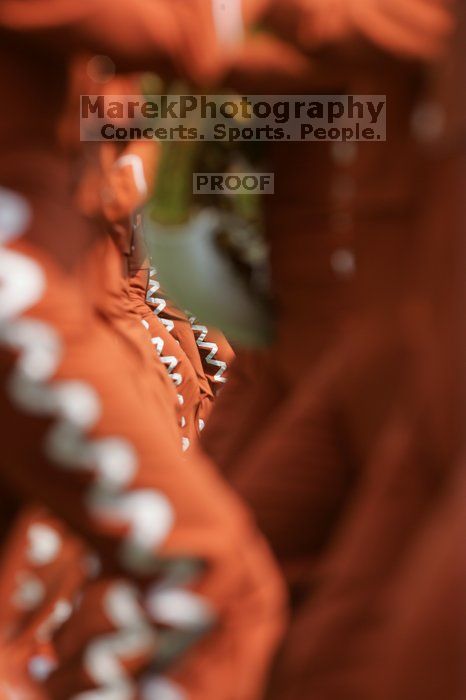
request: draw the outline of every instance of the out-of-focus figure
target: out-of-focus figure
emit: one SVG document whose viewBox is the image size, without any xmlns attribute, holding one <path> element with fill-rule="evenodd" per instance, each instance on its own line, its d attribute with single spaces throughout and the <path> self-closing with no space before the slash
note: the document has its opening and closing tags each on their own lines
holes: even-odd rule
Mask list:
<svg viewBox="0 0 466 700">
<path fill-rule="evenodd" d="M 458 469 L 464 418 L 464 388 L 459 349 L 461 237 L 464 233 L 464 100 L 455 101 L 455 85 L 464 84 L 464 41 L 454 42 L 457 15 L 452 4 L 440 0 L 365 2 L 271 1 L 262 23 L 271 33 L 254 36 L 225 81 L 242 93 L 387 95 L 387 143 L 283 143 L 268 145 L 267 170 L 275 172 L 275 193 L 265 208 L 276 310 L 276 340 L 268 350 L 240 352 L 229 382 L 204 433 L 204 446 L 253 509 L 284 570 L 292 597 L 293 623 L 269 691 L 274 700 L 421 697 L 429 684 L 419 681 L 419 660 L 430 659 L 431 696 L 461 698 L 463 691 L 458 675 L 448 676 L 458 654 L 460 614 L 445 651 L 445 637 L 435 637 L 435 629 L 449 629 L 460 603 L 457 597 L 460 568 L 445 575 L 443 591 L 451 590 L 452 600 L 442 608 L 438 597 L 425 647 L 410 669 L 394 651 L 404 629 L 413 639 L 429 618 L 428 605 L 440 592 L 427 584 L 423 603 L 414 600 L 415 577 L 410 565 L 417 560 L 441 580 L 441 544 L 433 544 L 430 563 L 425 553 L 429 525 Z M 391 662 L 397 681 L 385 665 L 385 642 L 390 638 Z M 458 519 L 452 515 L 451 532 L 457 542 Z M 410 598 L 418 620 L 407 618 Z"/>
</svg>

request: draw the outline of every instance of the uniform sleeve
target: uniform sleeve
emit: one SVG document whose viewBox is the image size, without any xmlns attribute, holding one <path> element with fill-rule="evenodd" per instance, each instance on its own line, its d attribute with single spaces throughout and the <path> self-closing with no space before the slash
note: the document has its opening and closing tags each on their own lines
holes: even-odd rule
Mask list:
<svg viewBox="0 0 466 700">
<path fill-rule="evenodd" d="M 12 369 L 10 360 L 2 368 L 3 384 L 12 388 L 7 401 L 14 401 L 14 408 L 2 404 L 5 428 L 12 437 L 2 458 L 1 478 L 26 499 L 37 498 L 79 533 L 99 555 L 104 568 L 63 630 L 58 646 L 61 664 L 50 680 L 50 698 L 74 697 L 70 691 L 96 687 L 111 689 L 112 673 L 99 670 L 102 659 L 118 671 L 120 686 L 155 660 L 158 675 L 167 676 L 175 663 L 179 684 L 195 698 L 225 698 L 234 677 L 234 665 L 242 660 L 228 651 L 232 642 L 242 658 L 249 647 L 248 637 L 271 623 L 276 624 L 276 574 L 242 508 L 206 462 L 192 455 L 189 463 L 182 458 L 178 445 L 172 441 L 162 416 L 150 410 L 149 397 L 124 355 L 116 351 L 115 338 L 88 322 L 66 351 L 61 364 L 51 382 L 30 383 L 24 375 L 26 356 Z M 48 352 L 42 343 L 54 342 L 49 318 L 42 314 L 14 326 L 17 332 L 29 334 L 37 352 Z M 260 648 L 261 663 L 265 665 L 266 647 L 275 643 L 272 634 Z M 215 631 L 198 648 L 195 643 L 214 627 Z M 251 667 L 248 683 L 259 683 Z M 180 662 L 190 648 L 192 661 Z M 251 615 L 258 616 L 249 629 Z M 220 657 L 208 664 L 211 654 Z M 216 650 L 214 638 L 223 654 Z"/>
<path fill-rule="evenodd" d="M 130 273 L 129 290 L 134 309 L 139 313 L 143 324 L 149 332 L 154 351 L 158 354 L 177 390 L 183 447 L 187 448 L 202 429 L 212 406 L 214 389 L 218 389 L 224 381 L 222 374 L 226 377 L 227 365 L 231 350 L 223 335 L 215 346 L 215 354 L 221 353 L 222 357 L 209 357 L 214 349 L 213 343 L 203 344 L 204 353 L 199 356 L 194 334 L 186 314 L 172 306 L 168 299 L 157 296 L 158 283 L 153 274 L 151 278 L 151 301 L 146 302 L 146 291 L 150 268 L 143 236 L 141 217 L 136 211 L 146 200 L 153 188 L 160 148 L 158 142 L 131 142 L 117 158 L 112 160 L 107 167 L 103 167 L 106 183 L 102 207 L 105 218 L 113 227 L 115 235 L 125 222 L 130 223 L 132 241 L 129 262 Z M 208 357 L 207 365 L 200 360 Z M 206 366 L 210 373 L 205 372 Z"/>
<path fill-rule="evenodd" d="M 30 218 L 26 199 L 12 193 L 2 195 L 16 224 L 8 244 L 0 247 L 0 410 L 7 439 L 0 460 L 0 480 L 22 499 L 39 501 L 80 535 L 97 554 L 97 570 L 91 561 L 84 571 L 91 581 L 62 631 L 58 648 L 60 666 L 50 679 L 49 697 L 62 699 L 96 687 L 122 698 L 135 690 L 131 678 L 153 663 L 157 677 L 149 682 L 164 685 L 176 673 L 179 687 L 194 700 L 228 698 L 232 684 L 248 682 L 244 698 L 253 698 L 263 680 L 267 660 L 276 643 L 281 612 L 281 591 L 275 569 L 247 514 L 207 461 L 193 454 L 189 463 L 185 460 L 162 412 L 126 344 L 88 307 L 87 296 L 72 276 L 64 272 L 50 255 L 30 243 L 50 222 L 38 213 Z M 57 230 L 76 225 L 68 207 L 63 212 L 58 201 L 57 208 L 62 214 Z M 246 663 L 248 675 L 238 678 L 237 666 Z M 264 635 L 257 647 L 256 634 Z"/>
</svg>

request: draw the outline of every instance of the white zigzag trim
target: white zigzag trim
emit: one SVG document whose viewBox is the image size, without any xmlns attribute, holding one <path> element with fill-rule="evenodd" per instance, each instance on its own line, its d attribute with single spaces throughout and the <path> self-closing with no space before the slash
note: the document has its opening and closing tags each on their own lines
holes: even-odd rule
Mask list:
<svg viewBox="0 0 466 700">
<path fill-rule="evenodd" d="M 227 381 L 226 377 L 221 376 L 227 371 L 227 363 L 214 358 L 219 350 L 217 344 L 205 340 L 208 334 L 208 327 L 201 325 L 197 325 L 193 323 L 192 328 L 194 332 L 200 334 L 195 341 L 200 349 L 209 351 L 206 357 L 206 362 L 211 365 L 218 368 L 214 376 L 214 381 L 221 383 L 226 383 Z"/>
<path fill-rule="evenodd" d="M 151 268 L 149 280 L 148 289 L 146 296 L 146 301 L 155 306 L 153 312 L 159 319 L 171 334 L 174 329 L 174 323 L 172 320 L 164 318 L 161 315 L 165 310 L 167 306 L 167 301 L 162 297 L 158 296 L 160 289 L 160 284 L 155 276 L 156 272 L 156 268 Z"/>
<path fill-rule="evenodd" d="M 177 387 L 181 385 L 183 380 L 182 375 L 173 371 L 177 368 L 179 363 L 178 359 L 174 356 L 163 355 L 164 343 L 163 339 L 159 337 L 152 337 L 151 342 L 155 347 L 162 363 L 164 364 L 170 377 L 175 385 Z"/>
<path fill-rule="evenodd" d="M 163 356 L 164 340 L 159 337 L 155 337 L 150 340 L 155 347 L 158 355 L 163 364 L 165 365 L 169 375 L 176 387 L 180 386 L 183 381 L 182 375 L 179 373 L 173 373 L 173 369 L 177 369 L 178 361 L 175 357 L 169 356 Z M 144 327 L 147 331 L 150 331 L 150 325 L 144 318 L 141 322 Z M 177 396 L 179 404 L 184 405 L 184 398 L 178 392 Z M 180 426 L 184 428 L 184 425 Z"/>
<path fill-rule="evenodd" d="M 95 478 L 88 491 L 86 504 L 95 520 L 125 526 L 126 532 L 120 554 L 124 565 L 133 570 L 149 564 L 157 567 L 156 551 L 173 528 L 174 516 L 172 506 L 165 496 L 153 489 L 125 490 L 130 484 L 138 467 L 136 450 L 127 440 L 112 436 L 91 440 L 87 434 L 100 417 L 101 407 L 98 395 L 90 385 L 82 381 L 58 381 L 54 379 L 62 359 L 62 343 L 55 330 L 47 323 L 20 317 L 41 299 L 46 289 L 46 278 L 40 265 L 25 255 L 0 246 L 0 343 L 18 353 L 18 359 L 8 381 L 7 389 L 13 403 L 25 412 L 38 416 L 52 417 L 56 420 L 46 434 L 45 449 L 49 456 L 61 469 L 90 472 Z M 140 654 L 154 647 L 154 631 L 139 610 L 135 594 L 129 587 L 116 584 L 109 588 L 104 603 L 108 617 L 119 630 L 91 641 L 85 653 L 86 671 L 100 689 L 75 696 L 75 700 L 105 697 L 121 700 L 133 697 L 133 688 L 120 659 Z M 0 193 L 3 207 L 8 206 L 8 224 L 0 233 L 0 241 L 4 243 L 22 234 L 29 222 L 27 202 L 17 195 L 2 189 Z"/>
</svg>

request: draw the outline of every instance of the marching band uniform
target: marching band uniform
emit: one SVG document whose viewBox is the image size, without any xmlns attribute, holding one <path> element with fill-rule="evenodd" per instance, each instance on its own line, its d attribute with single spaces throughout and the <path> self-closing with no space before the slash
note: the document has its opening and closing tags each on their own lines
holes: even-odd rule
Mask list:
<svg viewBox="0 0 466 700">
<path fill-rule="evenodd" d="M 256 378 L 248 395 L 247 417 L 239 415 L 231 382 L 221 397 L 203 439 L 208 452 L 217 458 L 217 448 L 228 457 L 217 460 L 232 473 L 234 463 L 245 462 L 248 449 L 260 449 L 255 443 L 266 444 L 264 427 L 276 411 L 277 419 L 286 401 L 292 403 L 304 377 L 328 366 L 332 355 L 337 355 L 361 318 L 376 316 L 381 308 L 387 317 L 393 315 L 410 290 L 420 238 L 415 224 L 422 208 L 423 137 L 422 90 L 426 74 L 426 56 L 433 62 L 452 22 L 444 3 L 435 3 L 432 12 L 439 20 L 425 23 L 422 18 L 423 2 L 415 3 L 417 21 L 407 27 L 401 12 L 399 34 L 384 24 L 390 3 L 382 4 L 379 26 L 386 31 L 378 46 L 369 43 L 374 25 L 361 16 L 361 24 L 346 24 L 346 2 L 336 3 L 342 13 L 327 13 L 326 3 L 298 2 L 289 4 L 271 3 L 269 22 L 273 31 L 295 41 L 297 46 L 310 52 L 305 69 L 303 54 L 288 46 L 277 60 L 278 41 L 251 41 L 252 48 L 225 77 L 226 84 L 242 89 L 261 85 L 269 55 L 273 71 L 268 84 L 276 74 L 280 90 L 296 69 L 293 89 L 302 93 L 327 84 L 327 93 L 340 89 L 351 94 L 388 94 L 387 143 L 273 143 L 268 150 L 268 164 L 275 173 L 275 194 L 265 210 L 266 231 L 270 246 L 272 289 L 276 313 L 276 339 L 266 354 L 244 353 L 244 364 L 232 373 Z M 301 435 L 284 430 L 281 457 L 286 464 L 290 452 L 300 454 L 294 443 Z M 347 34 L 356 57 L 353 64 L 337 60 L 340 49 L 345 50 Z M 270 469 L 263 462 L 267 475 L 257 473 L 257 489 L 270 479 Z M 297 34 L 296 39 L 286 23 L 277 20 L 283 14 Z M 357 62 L 359 48 L 371 60 Z M 367 2 L 368 12 L 375 13 L 376 3 Z M 287 475 L 289 489 L 298 483 Z M 230 427 L 227 436 L 221 428 L 227 421 Z M 424 8 L 430 21 L 430 10 Z"/>
<path fill-rule="evenodd" d="M 279 39 L 255 38 L 225 83 L 256 94 L 269 62 L 268 86 L 276 76 L 276 93 L 287 88 L 286 76 L 295 67 L 292 90 L 298 93 L 387 94 L 387 143 L 350 143 L 272 144 L 268 149 L 268 169 L 275 171 L 275 193 L 265 212 L 276 314 L 276 340 L 266 352 L 242 352 L 203 437 L 204 446 L 252 508 L 282 565 L 292 595 L 293 623 L 280 663 L 270 685 L 270 699 L 367 700 L 382 697 L 383 671 L 376 692 L 366 684 L 383 653 L 385 626 L 379 622 L 381 592 L 397 576 L 402 560 L 437 503 L 455 454 L 452 422 L 439 439 L 438 410 L 426 410 L 425 396 L 436 397 L 444 379 L 430 356 L 426 372 L 426 342 L 431 344 L 436 332 L 429 317 L 430 296 L 417 287 L 419 252 L 432 238 L 423 221 L 429 193 L 427 181 L 439 162 L 426 154 L 438 136 L 439 110 L 430 103 L 426 84 L 445 51 L 455 21 L 449 4 L 441 2 L 339 2 L 299 1 L 271 3 L 265 21 Z M 291 43 L 280 60 L 275 53 L 283 40 Z"/>
<path fill-rule="evenodd" d="M 112 159 L 105 144 L 100 148 L 107 152 L 105 198 L 102 207 L 106 219 L 122 232 L 117 238 L 122 246 L 128 279 L 128 294 L 133 308 L 149 333 L 153 349 L 158 355 L 176 388 L 178 421 L 182 432 L 182 443 L 185 449 L 197 438 L 209 415 L 215 395 L 227 380 L 228 368 L 233 358 L 232 350 L 222 333 L 213 330 L 188 317 L 169 300 L 161 289 L 157 279 L 155 269 L 150 267 L 144 239 L 143 226 L 138 208 L 142 206 L 153 188 L 153 183 L 157 170 L 158 144 L 153 142 L 135 142 L 125 146 L 124 150 Z"/>
<path fill-rule="evenodd" d="M 47 697 L 68 698 L 94 688 L 123 697 L 181 697 L 252 700 L 260 695 L 268 663 L 282 629 L 283 597 L 280 581 L 269 554 L 246 513 L 204 458 L 193 452 L 191 464 L 183 458 L 161 399 L 157 417 L 151 414 L 155 394 L 137 355 L 141 344 L 130 343 L 128 325 L 117 327 L 120 310 L 112 319 L 108 304 L 108 277 L 121 282 L 118 252 L 112 259 L 104 233 L 75 210 L 73 168 L 56 143 L 57 116 L 63 105 L 67 63 L 76 50 L 107 52 L 120 70 L 157 69 L 170 75 L 183 74 L 202 82 L 210 77 L 215 49 L 209 6 L 203 2 L 97 2 L 93 3 L 7 0 L 0 5 L 1 62 L 0 81 L 13 111 L 1 115 L 0 183 L 1 287 L 1 403 L 7 439 L 1 458 L 1 478 L 22 500 L 39 500 L 83 538 L 98 554 L 103 574 L 96 574 L 94 566 L 83 564 L 88 582 L 78 599 L 73 599 L 71 615 L 53 639 L 58 665 L 54 673 L 43 675 Z M 42 111 L 31 121 L 27 107 L 36 101 Z M 210 628 L 213 632 L 190 650 L 194 643 Z M 105 291 L 98 296 L 98 273 Z"/>
<path fill-rule="evenodd" d="M 386 94 L 391 109 L 387 111 L 387 143 L 274 143 L 268 148 L 266 166 L 275 173 L 275 192 L 265 211 L 265 227 L 270 246 L 271 281 L 276 315 L 276 339 L 270 352 L 274 365 L 274 382 L 283 382 L 291 391 L 302 375 L 345 330 L 345 323 L 351 313 L 370 312 L 382 301 L 396 305 L 409 286 L 418 244 L 414 223 L 421 201 L 418 184 L 423 171 L 422 142 L 423 118 L 422 88 L 425 78 L 425 51 L 432 46 L 432 61 L 450 23 L 447 9 L 440 3 L 434 3 L 440 21 L 426 25 L 422 20 L 422 2 L 414 3 L 421 17 L 407 29 L 401 19 L 400 33 L 410 43 L 403 60 L 398 34 L 389 32 L 380 46 L 370 44 L 361 27 L 344 24 L 346 3 L 342 1 L 340 14 L 328 12 L 326 2 L 277 3 L 287 18 L 296 9 L 295 29 L 307 34 L 311 53 L 308 59 L 290 46 L 283 49 L 283 41 L 251 40 L 251 48 L 225 78 L 226 85 L 255 92 L 261 87 L 265 76 L 267 88 L 275 92 L 288 88 L 300 94 L 316 91 L 333 94 L 339 90 L 351 94 Z M 344 30 L 370 55 L 368 62 L 337 61 L 341 46 L 346 47 Z M 273 33 L 288 35 L 286 22 L 278 22 L 278 8 L 269 20 Z M 231 415 L 232 427 L 225 439 L 242 451 L 246 443 L 235 439 L 235 420 Z M 339 26 L 343 24 L 341 42 L 324 34 L 324 28 Z M 297 11 L 317 7 L 320 23 L 314 24 L 314 14 L 300 16 Z M 387 39 L 393 39 L 392 54 L 384 51 Z M 209 432 L 214 435 L 216 420 L 210 422 Z M 420 45 L 418 59 L 414 61 L 413 50 Z M 380 9 L 383 22 L 387 2 Z M 377 4 L 367 2 L 372 14 Z M 267 57 L 272 68 L 266 75 Z M 379 263 L 384 266 L 384 275 L 379 274 Z M 321 43 L 314 49 L 312 38 Z M 256 426 L 264 417 L 257 414 Z M 220 432 L 220 406 L 217 414 Z"/>
<path fill-rule="evenodd" d="M 215 393 L 226 382 L 228 369 L 233 353 L 223 334 L 213 330 L 188 317 L 169 300 L 161 289 L 157 279 L 155 269 L 150 267 L 140 215 L 136 212 L 153 188 L 150 181 L 155 177 L 157 144 L 136 142 L 127 146 L 111 167 L 112 180 L 107 187 L 108 194 L 112 193 L 109 204 L 104 209 L 108 212 L 106 217 L 121 227 L 125 221 L 132 223 L 128 235 L 131 249 L 127 257 L 129 297 L 145 328 L 149 331 L 153 348 L 158 354 L 176 388 L 177 396 L 177 411 L 185 448 L 197 438 L 209 415 Z M 140 184 L 142 172 L 144 187 Z"/>
</svg>

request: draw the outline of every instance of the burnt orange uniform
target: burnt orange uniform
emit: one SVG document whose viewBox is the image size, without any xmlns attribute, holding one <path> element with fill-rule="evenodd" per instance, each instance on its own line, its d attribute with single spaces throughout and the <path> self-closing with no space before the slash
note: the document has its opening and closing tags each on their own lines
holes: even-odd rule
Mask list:
<svg viewBox="0 0 466 700">
<path fill-rule="evenodd" d="M 183 449 L 187 449 L 203 428 L 212 407 L 214 396 L 227 381 L 228 369 L 233 359 L 233 351 L 222 333 L 213 330 L 188 317 L 169 300 L 160 288 L 154 269 L 150 267 L 145 247 L 142 217 L 138 210 L 143 205 L 153 189 L 153 183 L 156 176 L 159 147 L 157 143 L 145 142 L 136 142 L 125 146 L 120 152 L 104 143 L 101 157 L 104 177 L 102 210 L 107 220 L 113 224 L 112 233 L 124 255 L 124 266 L 128 272 L 128 293 L 133 307 L 149 334 L 153 352 L 159 357 L 176 389 L 178 420 L 182 434 Z"/>
<path fill-rule="evenodd" d="M 281 464 L 292 464 L 297 471 L 306 469 L 306 460 L 299 457 L 308 441 L 306 422 L 302 431 L 277 429 L 302 384 L 303 376 L 324 374 L 330 355 L 336 355 L 351 336 L 353 324 L 381 312 L 391 319 L 412 286 L 416 258 L 422 236 L 418 223 L 424 204 L 423 176 L 430 142 L 436 138 L 426 104 L 428 93 L 424 91 L 430 63 L 434 64 L 453 24 L 445 3 L 414 2 L 412 22 L 397 3 L 363 3 L 335 2 L 330 13 L 326 2 L 273 3 L 266 21 L 274 32 L 296 46 L 277 40 L 251 39 L 250 47 L 226 78 L 226 83 L 257 93 L 265 83 L 267 90 L 282 91 L 387 95 L 387 143 L 274 143 L 267 150 L 267 167 L 275 173 L 275 196 L 268 199 L 265 214 L 266 233 L 270 244 L 271 275 L 276 314 L 276 339 L 267 352 L 244 352 L 228 388 L 223 392 L 204 438 L 205 447 L 231 475 L 237 463 L 248 464 L 248 451 L 260 452 L 262 447 L 282 439 L 281 451 L 275 450 L 277 478 L 280 482 Z M 257 492 L 270 480 L 270 461 L 254 458 Z M 243 387 L 249 399 L 239 412 L 239 376 L 249 377 L 251 386 Z M 301 483 L 286 471 L 287 490 L 291 501 Z M 346 471 L 344 482 L 352 476 Z"/>
<path fill-rule="evenodd" d="M 156 403 L 165 400 L 167 417 L 177 422 L 178 404 L 176 394 L 154 347 L 148 346 L 148 335 L 141 326 L 141 318 L 135 307 L 139 300 L 133 289 L 133 280 L 137 291 L 140 277 L 146 274 L 138 258 L 139 254 L 134 252 L 134 225 L 137 208 L 145 201 L 155 175 L 159 150 L 157 143 L 79 143 L 79 95 L 84 94 L 103 94 L 139 95 L 142 80 L 138 74 L 120 78 L 106 75 L 102 61 L 98 64 L 88 56 L 82 56 L 72 65 L 69 102 L 59 131 L 61 139 L 72 152 L 76 150 L 76 169 L 81 175 L 75 200 L 80 211 L 109 234 L 104 253 L 96 261 L 96 271 L 99 281 L 104 265 L 107 272 L 102 275 L 106 282 L 105 289 L 96 293 L 100 311 L 134 349 L 142 372 L 148 374 L 147 381 L 154 387 Z"/>
<path fill-rule="evenodd" d="M 153 352 L 159 357 L 176 389 L 178 420 L 182 434 L 183 446 L 185 450 L 202 430 L 213 403 L 214 395 L 227 380 L 228 368 L 232 360 L 233 352 L 223 335 L 197 323 L 174 305 L 161 290 L 154 269 L 150 265 L 145 246 L 142 217 L 138 211 L 152 189 L 151 182 L 156 174 L 157 143 L 134 143 L 127 146 L 109 165 L 104 193 L 108 201 L 103 203 L 103 211 L 116 229 L 116 237 L 120 242 L 127 242 L 124 252 L 124 264 L 128 271 L 128 294 L 133 308 L 149 334 Z"/>
<path fill-rule="evenodd" d="M 315 93 L 383 94 L 387 96 L 387 143 L 274 143 L 268 147 L 265 166 L 275 174 L 275 194 L 266 201 L 265 216 L 266 234 L 270 244 L 271 281 L 276 313 L 276 339 L 269 353 L 275 384 L 280 385 L 276 401 L 291 393 L 303 375 L 344 332 L 349 316 L 372 311 L 382 302 L 394 308 L 410 286 L 419 240 L 415 223 L 423 204 L 422 175 L 424 171 L 426 142 L 437 137 L 429 124 L 438 117 L 429 111 L 428 96 L 423 91 L 430 61 L 434 62 L 452 24 L 445 2 L 414 2 L 412 22 L 402 9 L 405 3 L 381 3 L 335 2 L 330 12 L 326 2 L 303 1 L 271 4 L 270 16 L 265 21 L 281 39 L 254 38 L 224 81 L 241 91 L 302 94 Z M 254 397 L 250 402 L 251 421 L 242 416 L 237 419 L 248 424 L 248 433 L 239 441 L 235 435 L 235 420 L 232 414 L 232 430 L 225 436 L 218 411 L 219 437 L 213 420 L 206 441 L 224 442 L 223 452 L 237 455 L 257 433 L 265 413 L 256 410 Z M 266 376 L 258 394 L 268 393 Z M 227 395 L 222 402 L 227 412 Z M 269 401 L 267 411 L 274 410 Z"/>
<path fill-rule="evenodd" d="M 93 688 L 125 697 L 183 696 L 186 691 L 191 698 L 254 698 L 260 693 L 266 668 L 282 626 L 282 592 L 275 568 L 247 514 L 201 455 L 184 461 L 163 401 L 154 417 L 154 392 L 137 356 L 139 345 L 128 343 L 127 326 L 119 332 L 108 310 L 108 280 L 121 280 L 121 272 L 108 253 L 105 235 L 75 210 L 75 173 L 56 142 L 56 119 L 64 102 L 65 73 L 70 56 L 78 49 L 108 53 L 120 69 L 156 68 L 172 76 L 181 73 L 203 80 L 211 71 L 212 24 L 207 3 L 123 2 L 11 2 L 0 4 L 1 65 L 0 83 L 12 109 L 1 114 L 0 161 L 0 262 L 1 414 L 8 438 L 1 456 L 1 479 L 20 499 L 42 501 L 96 551 L 103 568 L 97 579 L 90 563 L 85 571 L 88 582 L 79 598 L 72 601 L 71 616 L 54 639 L 58 665 L 45 684 L 48 697 L 69 698 Z M 32 103 L 41 104 L 35 119 L 29 119 Z M 131 679 L 150 667 L 151 671 L 136 684 Z M 202 642 L 185 654 L 209 630 Z"/>
<path fill-rule="evenodd" d="M 231 481 L 250 504 L 282 564 L 293 597 L 294 619 L 282 662 L 270 685 L 270 696 L 281 700 L 367 698 L 379 697 L 367 691 L 368 667 L 375 668 L 382 645 L 379 621 L 381 591 L 397 577 L 403 556 L 433 510 L 454 459 L 458 428 L 451 406 L 453 393 L 440 399 L 448 365 L 434 338 L 445 322 L 432 321 L 432 294 L 417 284 L 421 252 L 433 242 L 425 217 L 445 144 L 451 139 L 444 126 L 444 105 L 434 97 L 429 85 L 442 60 L 455 19 L 447 2 L 312 2 L 273 2 L 266 22 L 280 39 L 255 38 L 227 82 L 250 92 L 387 95 L 387 143 L 347 143 L 273 144 L 268 147 L 266 170 L 275 171 L 275 196 L 266 202 L 266 230 L 271 250 L 272 288 L 276 301 L 276 340 L 267 351 L 242 352 L 203 437 L 208 452 L 218 460 Z M 431 267 L 432 279 L 442 276 L 443 284 L 453 268 L 450 239 L 448 268 L 443 252 L 440 273 Z M 447 404 L 450 424 L 438 417 Z"/>
</svg>

